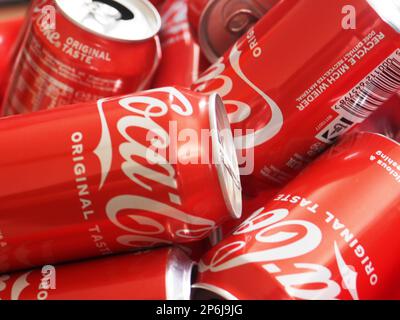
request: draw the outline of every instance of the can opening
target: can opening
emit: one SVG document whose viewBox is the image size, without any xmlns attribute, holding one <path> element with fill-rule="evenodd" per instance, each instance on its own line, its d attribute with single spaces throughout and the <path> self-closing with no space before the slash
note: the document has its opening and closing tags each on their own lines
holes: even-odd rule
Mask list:
<svg viewBox="0 0 400 320">
<path fill-rule="evenodd" d="M 180 248 L 172 247 L 169 254 L 166 271 L 166 278 L 165 282 L 166 290 L 166 296 L 167 300 L 190 300 L 191 294 L 191 286 L 193 282 L 194 278 L 193 277 L 194 263 Z"/>
<path fill-rule="evenodd" d="M 146 0 L 54 0 L 60 12 L 68 19 L 84 30 L 104 38 L 122 41 L 141 41 L 149 39 L 155 36 L 159 31 L 161 27 L 161 18 L 158 12 L 151 2 Z"/>
<path fill-rule="evenodd" d="M 94 2 L 98 2 L 103 3 L 117 10 L 120 14 L 120 19 L 125 20 L 129 20 L 134 18 L 134 14 L 126 7 L 120 3 L 117 2 L 113 0 L 93 0 Z"/>
<path fill-rule="evenodd" d="M 209 99 L 209 115 L 212 144 L 212 160 L 217 170 L 219 182 L 225 203 L 228 210 L 233 218 L 237 219 L 241 217 L 242 209 L 242 199 L 240 175 L 237 157 L 232 134 L 228 118 L 223 101 L 218 94 L 212 94 Z"/>
</svg>

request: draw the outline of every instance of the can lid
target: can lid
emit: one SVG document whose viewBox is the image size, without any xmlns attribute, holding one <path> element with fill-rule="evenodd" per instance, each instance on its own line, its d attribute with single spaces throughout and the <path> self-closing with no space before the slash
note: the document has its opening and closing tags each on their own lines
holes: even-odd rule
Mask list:
<svg viewBox="0 0 400 320">
<path fill-rule="evenodd" d="M 55 0 L 57 5 L 63 14 L 82 28 L 97 35 L 114 40 L 127 41 L 142 41 L 154 37 L 159 31 L 161 27 L 161 19 L 159 13 L 150 1 L 144 0 Z"/>
<path fill-rule="evenodd" d="M 210 62 L 214 62 L 221 56 L 255 23 L 279 0 L 210 0 L 204 9 L 200 17 L 198 35 L 200 46 L 204 54 Z"/>
<path fill-rule="evenodd" d="M 166 296 L 167 300 L 189 300 L 191 296 L 192 274 L 194 263 L 181 249 L 173 247 L 171 248 L 168 256 L 168 260 L 166 270 L 165 287 L 166 285 Z"/>
<path fill-rule="evenodd" d="M 378 14 L 382 19 L 392 27 L 400 34 L 400 0 L 366 0 L 370 5 Z"/>
<path fill-rule="evenodd" d="M 212 94 L 209 99 L 209 115 L 212 144 L 212 160 L 216 167 L 221 189 L 226 206 L 232 217 L 236 219 L 240 218 L 242 213 L 242 192 L 238 162 L 232 134 L 228 118 L 223 101 L 218 94 Z"/>
</svg>

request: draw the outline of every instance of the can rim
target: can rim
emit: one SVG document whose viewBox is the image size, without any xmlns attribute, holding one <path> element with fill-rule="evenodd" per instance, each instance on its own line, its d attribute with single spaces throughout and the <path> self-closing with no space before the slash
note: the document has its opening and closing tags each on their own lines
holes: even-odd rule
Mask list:
<svg viewBox="0 0 400 320">
<path fill-rule="evenodd" d="M 231 216 L 235 219 L 239 219 L 242 214 L 242 192 L 239 169 L 236 151 L 228 117 L 225 108 L 225 106 L 221 98 L 218 94 L 215 93 L 209 96 L 209 117 L 212 146 L 212 161 L 216 168 L 220 187 L 227 208 Z"/>
<path fill-rule="evenodd" d="M 63 16 L 66 19 L 78 27 L 87 32 L 105 39 L 121 43 L 133 43 L 144 42 L 148 40 L 152 39 L 160 32 L 162 25 L 162 20 L 160 15 L 158 11 L 155 7 L 150 1 L 142 0 L 135 0 L 141 2 L 147 6 L 151 10 L 154 15 L 153 17 L 155 20 L 155 25 L 154 32 L 149 35 L 149 36 L 141 38 L 135 39 L 127 39 L 119 38 L 111 36 L 98 32 L 87 27 L 77 22 L 64 11 L 59 4 L 59 0 L 53 0 L 58 10 Z"/>
<path fill-rule="evenodd" d="M 192 285 L 192 289 L 199 289 L 204 290 L 208 292 L 210 292 L 220 297 L 225 300 L 239 300 L 238 298 L 226 290 L 216 286 L 209 284 L 200 282 Z"/>
<path fill-rule="evenodd" d="M 191 294 L 192 277 L 192 273 L 195 263 L 180 249 L 176 247 L 172 247 L 169 252 L 167 260 L 165 283 L 166 293 L 166 300 L 190 300 Z"/>
</svg>

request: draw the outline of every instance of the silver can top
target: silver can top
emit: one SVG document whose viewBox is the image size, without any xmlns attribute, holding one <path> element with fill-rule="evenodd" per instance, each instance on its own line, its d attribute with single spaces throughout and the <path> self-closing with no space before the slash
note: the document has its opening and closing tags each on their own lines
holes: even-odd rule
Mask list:
<svg viewBox="0 0 400 320">
<path fill-rule="evenodd" d="M 217 170 L 219 182 L 224 200 L 227 208 L 233 218 L 238 219 L 241 217 L 242 211 L 242 192 L 238 161 L 231 130 L 224 104 L 220 96 L 216 94 L 212 94 L 209 99 L 209 114 L 211 134 L 212 144 L 212 158 Z"/>
<path fill-rule="evenodd" d="M 366 0 L 370 5 L 378 14 L 383 20 L 391 26 L 400 34 L 400 0 Z"/>
<path fill-rule="evenodd" d="M 126 41 L 142 41 L 154 37 L 159 31 L 161 27 L 161 19 L 159 13 L 150 1 L 144 0 L 55 0 L 56 4 L 64 15 L 82 28 L 88 31 L 113 40 Z"/>
</svg>

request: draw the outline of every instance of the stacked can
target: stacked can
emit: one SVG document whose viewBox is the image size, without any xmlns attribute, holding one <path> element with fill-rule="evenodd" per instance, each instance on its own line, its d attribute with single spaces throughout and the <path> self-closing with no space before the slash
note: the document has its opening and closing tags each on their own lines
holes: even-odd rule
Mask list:
<svg viewBox="0 0 400 320">
<path fill-rule="evenodd" d="M 307 1 L 286 0 L 277 4 L 193 85 L 194 90 L 205 93 L 219 93 L 223 99 L 229 114 L 243 175 L 253 175 L 244 187 L 251 188 L 259 181 L 278 184 L 285 184 L 339 137 L 368 117 L 400 89 L 400 12 L 394 1 L 386 1 L 384 6 L 381 1 L 352 0 L 318 1 L 311 3 Z M 350 10 L 348 15 L 343 15 L 343 8 Z"/>
<path fill-rule="evenodd" d="M 161 55 L 159 41 L 157 34 L 162 23 L 159 14 L 150 2 L 143 0 L 78 1 L 62 0 L 34 0 L 29 13 L 29 24 L 15 64 L 3 105 L 3 114 L 7 115 L 30 112 L 79 102 L 92 101 L 101 98 L 129 93 L 148 87 L 158 64 Z"/>
<path fill-rule="evenodd" d="M 195 287 L 199 289 L 198 296 L 231 299 L 388 299 L 394 298 L 400 280 L 398 272 L 400 243 L 398 228 L 400 221 L 400 144 L 386 137 L 372 133 L 359 133 L 349 136 L 314 163 L 270 201 L 268 200 L 234 231 L 232 235 L 213 248 L 202 260 L 199 265 L 200 276 Z"/>
<path fill-rule="evenodd" d="M 400 9 L 399 0 L 346 0 L 324 1 L 272 0 L 32 0 L 25 23 L 19 22 L 5 38 L 2 63 L 4 100 L 3 117 L 0 121 L 0 147 L 4 155 L 0 160 L 0 299 L 191 299 L 396 299 L 399 295 L 398 287 L 400 204 Z M 201 50 L 212 65 L 204 72 Z"/>
<path fill-rule="evenodd" d="M 194 35 L 198 38 L 203 52 L 210 62 L 214 62 L 220 57 L 242 36 L 276 4 L 280 0 L 189 0 L 189 17 Z"/>
<path fill-rule="evenodd" d="M 166 248 L 151 251 L 112 257 L 105 259 L 99 259 L 81 263 L 77 263 L 56 267 L 47 265 L 42 268 L 19 273 L 0 275 L 0 300 L 118 300 L 147 299 L 170 300 L 186 300 L 190 299 L 193 263 L 181 250 L 173 248 Z M 94 273 L 93 270 L 100 270 Z"/>
<path fill-rule="evenodd" d="M 0 271 L 7 271 L 129 250 L 176 243 L 184 243 L 203 239 L 217 226 L 230 218 L 239 218 L 241 214 L 241 191 L 238 167 L 228 120 L 223 104 L 217 95 L 208 96 L 177 88 L 168 87 L 130 95 L 100 100 L 96 103 L 81 104 L 0 120 L 0 148 L 11 156 L 2 158 L 0 165 L 2 180 L 0 191 L 0 224 L 2 228 L 2 244 L 0 248 Z"/>
</svg>

